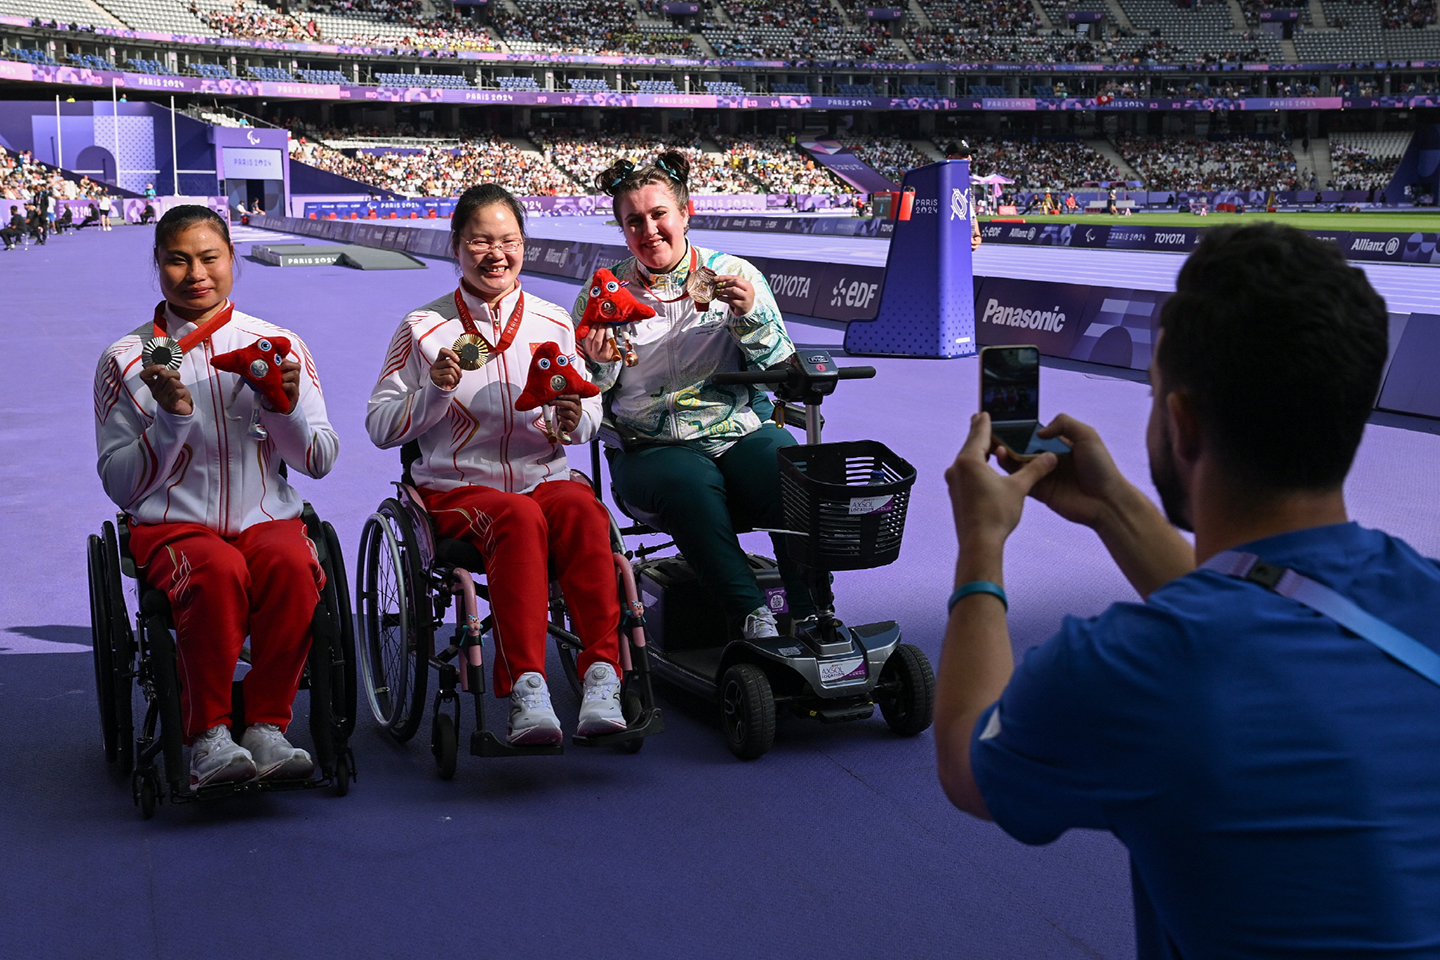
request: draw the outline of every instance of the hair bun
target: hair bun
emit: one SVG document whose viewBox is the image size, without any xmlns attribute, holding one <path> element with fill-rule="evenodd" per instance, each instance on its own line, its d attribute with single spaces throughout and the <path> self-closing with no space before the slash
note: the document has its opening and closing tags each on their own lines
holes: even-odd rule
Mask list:
<svg viewBox="0 0 1440 960">
<path fill-rule="evenodd" d="M 655 165 L 660 169 L 671 176 L 682 185 L 688 185 L 688 178 L 691 167 L 690 162 L 683 153 L 677 150 L 668 150 L 663 152 L 656 158 Z"/>
<path fill-rule="evenodd" d="M 613 197 L 621 187 L 634 173 L 635 167 L 633 163 L 627 159 L 621 159 L 595 176 L 595 185 L 598 190 Z"/>
</svg>

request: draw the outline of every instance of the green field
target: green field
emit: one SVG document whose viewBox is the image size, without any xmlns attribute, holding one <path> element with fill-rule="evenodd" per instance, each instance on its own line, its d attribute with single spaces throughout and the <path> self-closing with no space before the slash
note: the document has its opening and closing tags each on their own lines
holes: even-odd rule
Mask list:
<svg viewBox="0 0 1440 960">
<path fill-rule="evenodd" d="M 1204 227 L 1230 223 L 1272 221 L 1289 224 L 1300 229 L 1366 231 L 1415 231 L 1440 232 L 1440 212 L 1399 212 L 1383 213 L 1368 211 L 1359 213 L 1305 212 L 1276 213 L 1254 212 L 1239 214 L 1213 212 L 1205 217 L 1184 213 L 1138 213 L 1128 217 L 1094 214 L 1048 216 L 1033 213 L 1024 218 L 1027 223 L 1073 223 Z M 981 223 L 993 218 L 982 217 Z"/>
</svg>

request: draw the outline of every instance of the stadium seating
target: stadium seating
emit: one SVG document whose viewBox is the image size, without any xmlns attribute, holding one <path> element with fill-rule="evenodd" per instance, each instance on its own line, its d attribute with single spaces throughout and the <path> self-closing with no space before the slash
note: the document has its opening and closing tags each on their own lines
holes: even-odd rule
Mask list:
<svg viewBox="0 0 1440 960">
<path fill-rule="evenodd" d="M 66 58 L 72 63 L 83 68 L 106 71 L 118 71 L 116 65 L 100 56 L 91 54 L 71 54 Z"/>
<path fill-rule="evenodd" d="M 132 72 L 160 76 L 177 76 L 176 72 L 159 60 L 129 58 L 126 62 Z"/>
<path fill-rule="evenodd" d="M 281 68 L 275 67 L 259 66 L 261 67 L 247 67 L 247 73 L 254 79 L 273 82 L 295 82 L 295 78 L 287 71 Z"/>
<path fill-rule="evenodd" d="M 578 93 L 605 93 L 612 92 L 607 80 L 595 78 L 571 78 L 567 81 L 571 90 Z"/>
<path fill-rule="evenodd" d="M 42 51 L 15 47 L 6 49 L 6 57 L 39 66 L 59 65 L 49 54 Z"/>
<path fill-rule="evenodd" d="M 234 75 L 228 67 L 219 64 L 196 62 L 189 63 L 189 69 L 198 76 L 211 79 L 234 79 Z"/>
<path fill-rule="evenodd" d="M 299 69 L 295 72 L 303 82 L 315 84 L 327 84 L 348 85 L 352 84 L 353 79 L 336 70 Z"/>
<path fill-rule="evenodd" d="M 507 76 L 496 77 L 500 90 L 519 91 L 534 91 L 538 92 L 541 88 L 533 77 Z"/>
<path fill-rule="evenodd" d="M 636 80 L 637 92 L 644 94 L 676 94 L 680 92 L 676 87 L 673 81 L 667 80 Z"/>
<path fill-rule="evenodd" d="M 731 81 L 706 81 L 704 85 L 707 93 L 717 96 L 738 96 L 746 93 L 745 89 L 739 84 Z"/>
<path fill-rule="evenodd" d="M 474 86 L 465 77 L 451 74 L 420 74 L 376 73 L 374 77 L 376 83 L 380 86 L 434 89 L 470 89 Z"/>
</svg>

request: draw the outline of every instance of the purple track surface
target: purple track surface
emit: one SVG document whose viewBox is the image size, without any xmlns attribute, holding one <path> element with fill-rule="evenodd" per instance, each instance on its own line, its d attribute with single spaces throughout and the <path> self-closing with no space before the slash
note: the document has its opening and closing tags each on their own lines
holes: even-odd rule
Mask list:
<svg viewBox="0 0 1440 960">
<path fill-rule="evenodd" d="M 132 228 L 54 238 L 47 247 L 0 254 L 7 309 L 0 339 L 13 371 L 0 386 L 1 549 L 9 561 L 0 608 L 0 788 L 4 957 L 242 957 L 369 958 L 485 954 L 545 958 L 961 957 L 1060 960 L 1133 956 L 1126 854 L 1110 835 L 1075 831 L 1044 848 L 1028 848 L 948 807 L 935 780 L 932 735 L 897 740 L 878 719 L 838 726 L 785 720 L 773 750 L 754 764 L 735 761 L 724 747 L 711 709 L 662 686 L 668 729 L 636 756 L 571 748 L 564 757 L 493 761 L 462 755 L 454 782 L 437 780 L 424 734 L 404 747 L 387 742 L 363 714 L 353 742 L 360 779 L 344 800 L 321 791 L 172 807 L 143 823 L 100 753 L 90 649 L 83 540 L 114 512 L 95 478 L 90 380 L 102 347 L 149 316 L 158 295 L 148 262 L 149 233 Z M 933 660 L 938 654 L 954 547 L 942 472 L 955 451 L 976 393 L 976 362 L 877 360 L 878 379 L 847 383 L 826 406 L 829 439 L 880 438 L 919 469 L 903 551 L 892 567 L 838 575 L 840 614 L 852 622 L 894 618 Z M 398 473 L 396 454 L 373 449 L 363 430 L 364 404 L 390 334 L 405 311 L 453 287 L 454 271 L 441 262 L 424 271 L 364 272 L 338 267 L 274 268 L 247 261 L 234 295 L 242 309 L 298 330 L 314 351 L 343 449 L 336 471 L 320 483 L 299 478 L 302 491 L 337 528 L 352 564 L 361 525 Z M 1091 615 L 1132 594 L 1093 536 L 1032 506 L 1010 545 L 1007 578 L 1016 651 L 1045 639 L 1065 614 Z M 1372 425 L 1347 488 L 1355 517 L 1405 537 L 1430 556 L 1440 552 L 1433 478 L 1440 470 L 1440 437 Z M 1099 375 L 1046 369 L 1044 415 L 1066 411 L 1098 425 L 1128 475 L 1144 478 L 1145 385 Z M 537 278 L 528 288 L 560 301 L 575 285 Z M 553 685 L 562 721 L 572 725 L 576 706 L 563 681 Z M 796 340 L 835 342 L 835 329 L 798 327 Z"/>
</svg>

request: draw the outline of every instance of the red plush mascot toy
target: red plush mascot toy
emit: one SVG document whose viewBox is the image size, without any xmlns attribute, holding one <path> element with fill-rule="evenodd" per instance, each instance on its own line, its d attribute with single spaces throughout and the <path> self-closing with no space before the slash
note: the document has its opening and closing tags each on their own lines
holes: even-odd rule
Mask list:
<svg viewBox="0 0 1440 960">
<path fill-rule="evenodd" d="M 216 356 L 211 361 L 212 366 L 219 370 L 238 374 L 244 382 L 257 391 L 271 408 L 283 414 L 288 414 L 292 406 L 283 388 L 281 366 L 291 346 L 287 337 L 260 338 L 250 346 Z"/>
<path fill-rule="evenodd" d="M 656 316 L 655 310 L 637 300 L 614 275 L 610 270 L 602 268 L 595 273 L 591 280 L 587 305 L 576 332 L 577 338 L 583 339 L 596 324 L 615 327 Z M 627 339 L 620 347 L 612 337 L 610 362 L 623 359 L 627 366 L 633 366 L 638 360 Z"/>
<path fill-rule="evenodd" d="M 551 439 L 569 443 L 569 436 L 557 430 L 554 423 L 554 411 L 548 405 L 561 395 L 577 395 L 582 398 L 597 396 L 600 390 L 581 376 L 572 358 L 563 353 L 557 342 L 545 342 L 538 347 L 533 354 L 525 387 L 515 404 L 515 410 L 526 411 L 545 405 L 546 434 Z"/>
</svg>

